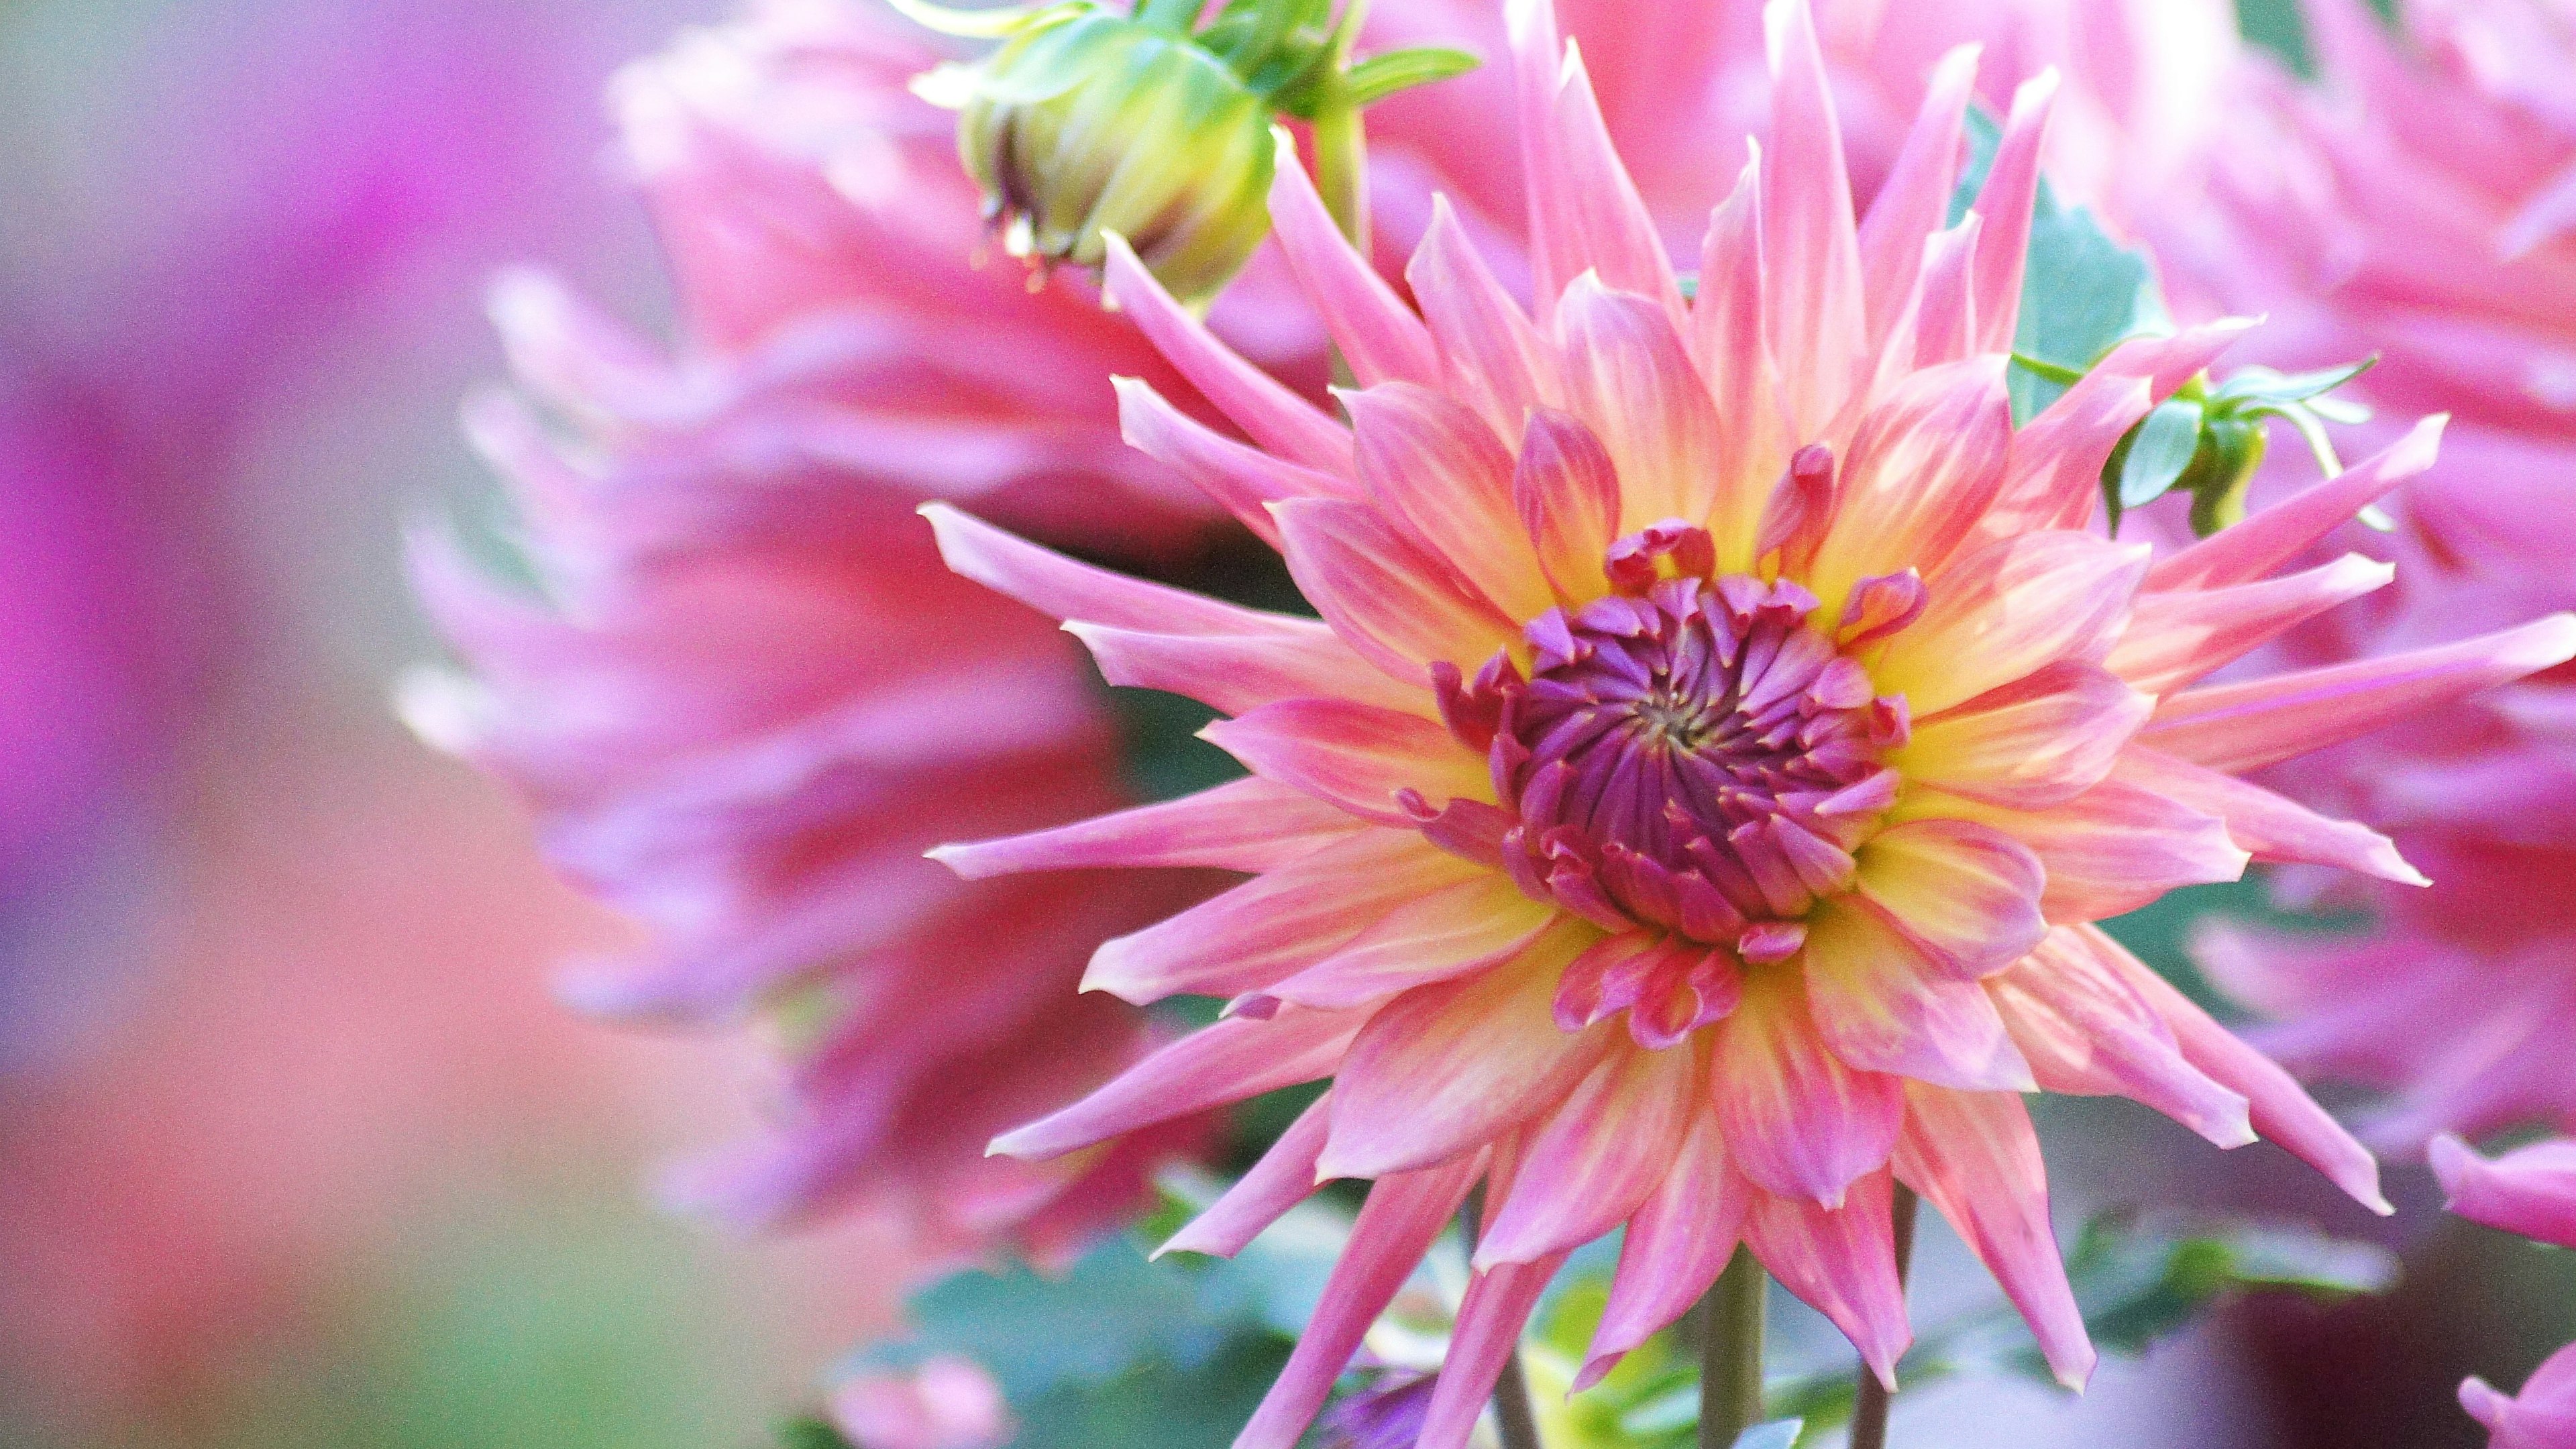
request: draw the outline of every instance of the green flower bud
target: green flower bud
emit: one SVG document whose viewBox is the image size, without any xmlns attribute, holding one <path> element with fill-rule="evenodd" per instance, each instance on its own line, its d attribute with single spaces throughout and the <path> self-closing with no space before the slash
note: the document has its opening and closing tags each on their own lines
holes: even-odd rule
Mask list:
<svg viewBox="0 0 2576 1449">
<path fill-rule="evenodd" d="M 986 194 L 986 209 L 1013 254 L 1047 265 L 1065 262 L 1096 268 L 1105 260 L 1105 234 L 1118 232 L 1174 294 L 1192 303 L 1212 297 L 1239 270 L 1268 232 L 1266 201 L 1274 163 L 1270 106 L 1221 61 L 1192 42 L 1109 14 L 1066 9 L 1036 18 L 983 65 L 959 121 L 960 156 Z"/>
<path fill-rule="evenodd" d="M 2173 486 L 2191 494 L 2190 523 L 2196 535 L 2205 538 L 2244 519 L 2248 490 L 2266 455 L 2269 435 L 2261 418 L 2222 414 L 2209 418 L 2190 463 Z"/>
<path fill-rule="evenodd" d="M 1141 0 L 1130 14 L 1107 11 L 1092 0 L 1073 0 L 1025 11 L 949 11 L 920 0 L 893 0 L 905 14 L 948 33 L 1001 39 L 1001 46 L 976 64 L 943 66 L 915 83 L 920 94 L 958 111 L 961 160 L 985 193 L 986 214 L 1010 252 L 1047 269 L 1065 262 L 1096 269 L 1105 261 L 1107 235 L 1123 235 L 1143 263 L 1181 300 L 1198 306 L 1214 298 L 1268 235 L 1267 198 L 1275 165 L 1274 122 L 1286 115 L 1355 141 L 1357 110 L 1388 93 L 1470 69 L 1474 59 L 1448 50 L 1413 50 L 1348 64 L 1359 8 L 1349 4 L 1334 21 L 1332 0 L 1227 0 L 1203 29 L 1197 22 L 1208 0 Z M 1327 155 L 1326 171 L 1349 158 Z"/>
</svg>

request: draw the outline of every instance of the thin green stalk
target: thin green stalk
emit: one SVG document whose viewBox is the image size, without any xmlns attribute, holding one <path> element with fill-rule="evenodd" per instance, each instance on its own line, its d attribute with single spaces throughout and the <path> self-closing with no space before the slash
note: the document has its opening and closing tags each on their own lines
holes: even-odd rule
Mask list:
<svg viewBox="0 0 2576 1449">
<path fill-rule="evenodd" d="M 1885 1449 L 1891 1395 L 1865 1365 L 1858 1373 L 1856 1398 L 1848 1449 Z M 1908 1276 L 1919 1204 L 1916 1193 L 1900 1183 L 1894 1189 L 1892 1216 L 1895 1258 L 1901 1289 Z"/>
<path fill-rule="evenodd" d="M 1747 1247 L 1739 1246 L 1701 1305 L 1702 1380 L 1699 1443 L 1702 1449 L 1731 1449 L 1746 1428 L 1762 1420 L 1764 1339 L 1768 1275 Z"/>
<path fill-rule="evenodd" d="M 1532 1397 L 1517 1344 L 1506 1356 L 1492 1396 L 1502 1449 L 1545 1449 L 1536 1421 Z M 1483 1188 L 1473 1188 L 1459 1211 L 1459 1229 L 1471 1260 L 1474 1252 L 1483 1211 Z"/>
</svg>

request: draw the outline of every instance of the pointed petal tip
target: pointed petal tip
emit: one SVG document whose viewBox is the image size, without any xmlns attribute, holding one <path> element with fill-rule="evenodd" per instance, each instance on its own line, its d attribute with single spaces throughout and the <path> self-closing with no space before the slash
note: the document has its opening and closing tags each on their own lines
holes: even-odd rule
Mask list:
<svg viewBox="0 0 2576 1449">
<path fill-rule="evenodd" d="M 2052 1365 L 2052 1375 L 2058 1383 L 2072 1393 L 2079 1395 L 2085 1394 L 2099 1361 L 2098 1354 L 2087 1341 L 2080 1356 L 2065 1363 Z"/>
</svg>

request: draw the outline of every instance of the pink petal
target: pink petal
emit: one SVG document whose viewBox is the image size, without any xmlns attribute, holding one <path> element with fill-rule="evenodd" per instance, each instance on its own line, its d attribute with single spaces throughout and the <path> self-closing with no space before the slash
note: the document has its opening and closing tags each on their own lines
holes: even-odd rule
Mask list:
<svg viewBox="0 0 2576 1449">
<path fill-rule="evenodd" d="M 1063 626 L 1087 647 L 1107 683 L 1154 689 L 1201 701 L 1224 713 L 1240 715 L 1283 700 L 1324 696 L 1375 709 L 1429 716 L 1438 710 L 1432 693 L 1387 677 L 1320 622 L 1306 621 L 1308 629 L 1260 635 L 1200 636 L 1142 632 L 1076 621 Z"/>
<path fill-rule="evenodd" d="M 2403 859 L 2392 840 L 2355 822 L 2332 820 L 2268 789 L 2141 747 L 2133 747 L 2125 752 L 2112 777 L 2223 820 L 2228 837 L 2257 860 L 2334 866 L 2402 884 L 2425 886 L 2430 882 Z"/>
<path fill-rule="evenodd" d="M 1590 77 L 1577 47 L 1568 44 L 1554 110 L 1558 139 L 1554 152 L 1563 162 L 1569 215 L 1579 250 L 1558 260 L 1574 273 L 1594 272 L 1605 286 L 1657 302 L 1676 331 L 1684 326 L 1687 314 L 1675 273 L 1654 220 L 1608 134 Z"/>
<path fill-rule="evenodd" d="M 1466 407 L 1428 390 L 1405 383 L 1337 394 L 1353 420 L 1361 474 L 1381 513 L 1405 529 L 1426 553 L 1444 559 L 1512 620 L 1533 618 L 1556 602 L 1513 500 L 1514 459 L 1488 427 Z"/>
<path fill-rule="evenodd" d="M 1506 0 L 1504 12 L 1511 55 L 1523 175 L 1526 183 L 1530 259 L 1538 318 L 1548 321 L 1565 286 L 1588 265 L 1582 259 L 1585 249 L 1576 215 L 1575 183 L 1564 156 L 1557 109 L 1566 59 L 1552 0 Z"/>
<path fill-rule="evenodd" d="M 1369 264 L 1350 244 L 1330 216 L 1285 133 L 1278 133 L 1278 152 L 1269 202 L 1273 231 L 1302 289 L 1313 301 L 1352 372 L 1364 387 L 1396 379 L 1436 387 L 1440 365 L 1428 330 Z"/>
<path fill-rule="evenodd" d="M 2421 420 L 2403 439 L 2336 477 L 2319 483 L 2161 561 L 2148 575 L 2150 591 L 2220 588 L 2259 579 L 2303 551 L 2401 483 L 2424 472 L 2434 460 L 2447 415 L 2437 415 Z"/>
<path fill-rule="evenodd" d="M 1720 572 L 1750 571 L 1770 493 L 1794 448 L 1787 418 L 1781 410 L 1778 373 L 1766 321 L 1767 264 L 1763 252 L 1761 161 L 1758 145 L 1732 192 L 1713 214 L 1704 244 L 1698 296 L 1693 304 L 1690 345 L 1722 426 L 1717 440 L 1715 496 L 1708 518 Z"/>
<path fill-rule="evenodd" d="M 1602 1235 L 1633 1213 L 1668 1175 L 1687 1130 L 1701 1114 L 1703 1078 L 1693 1050 L 1648 1051 L 1624 1045 L 1614 1048 L 1527 1142 L 1516 1168 L 1511 1191 L 1493 1225 L 1478 1243 L 1473 1263 L 1479 1270 L 1503 1263 L 1526 1263 L 1568 1250 Z"/>
<path fill-rule="evenodd" d="M 1877 365 L 1881 387 L 1893 386 L 1911 369 L 1963 361 L 1978 355 L 1979 332 L 1976 291 L 1978 263 L 1984 243 L 1982 215 L 1970 211 L 1957 225 L 1937 232 L 1927 239 L 1919 263 L 1919 275 L 1906 305 L 1891 328 Z"/>
<path fill-rule="evenodd" d="M 1276 1381 L 1234 1444 L 1233 1449 L 1295 1449 L 1374 1323 L 1454 1217 L 1485 1163 L 1478 1154 L 1421 1171 L 1392 1176 L 1375 1183 L 1329 1276 L 1317 1308 Z"/>
<path fill-rule="evenodd" d="M 1256 779 L 1242 779 L 1172 801 L 1140 807 L 1049 830 L 969 844 L 943 845 L 926 854 L 972 881 L 1015 872 L 1109 866 L 1202 867 L 1249 872 L 1271 870 L 1362 827 L 1347 814 L 1291 788 Z"/>
<path fill-rule="evenodd" d="M 1535 1262 L 1507 1264 L 1477 1273 L 1468 1287 L 1415 1449 L 1466 1449 L 1509 1356 L 1519 1352 L 1521 1334 L 1531 1311 L 1566 1257 L 1560 1253 Z"/>
<path fill-rule="evenodd" d="M 1946 53 L 1931 74 L 1917 118 L 1858 231 L 1871 341 L 1883 340 L 1919 271 L 1925 242 L 1944 227 L 1956 182 L 1966 104 L 1972 95 L 1980 51 L 1976 45 L 1960 45 Z"/>
<path fill-rule="evenodd" d="M 2039 1084 L 2048 1091 L 2079 1095 L 2120 1095 L 2157 1110 L 2225 1149 L 2255 1142 L 2247 1098 L 2219 1084 L 2185 1059 L 2162 1015 L 2115 970 L 2070 931 L 2060 930 L 2024 961 L 1988 980 L 1986 987 Z"/>
<path fill-rule="evenodd" d="M 1428 680 L 1422 666 L 1437 661 L 1467 664 L 1484 661 L 1518 637 L 1514 625 L 1443 563 L 1424 553 L 1369 506 L 1333 500 L 1294 500 L 1277 506 L 1290 573 L 1305 596 L 1344 639 L 1394 677 L 1410 683 Z"/>
<path fill-rule="evenodd" d="M 2014 343 L 2028 242 L 2039 182 L 2041 149 L 2060 83 L 2053 67 L 2022 83 L 2015 92 L 2006 127 L 1975 209 L 1986 222 L 1975 273 L 1976 352 L 2007 353 Z"/>
<path fill-rule="evenodd" d="M 2374 1157 L 2277 1065 L 2233 1036 L 2169 984 L 2094 927 L 2069 927 L 2072 938 L 2127 981 L 2168 1023 L 2185 1058 L 2216 1081 L 2249 1099 L 2253 1129 L 2309 1163 L 2362 1205 L 2384 1216 L 2393 1211 L 2380 1191 L 2378 1167 Z"/>
<path fill-rule="evenodd" d="M 1930 817 L 1960 817 L 1992 826 L 2027 847 L 2040 861 L 2044 879 L 2039 905 L 2042 917 L 2052 923 L 2099 920 L 2134 910 L 2181 886 L 2237 880 L 2250 858 L 2231 838 L 2224 820 L 2123 780 L 2114 775 L 2071 800 L 2035 811 L 2016 810 L 1927 791 L 1918 792 L 1905 808 Z"/>
<path fill-rule="evenodd" d="M 2461 1383 L 2459 1398 L 2464 1409 L 2494 1434 L 2488 1449 L 2562 1449 L 2576 1441 L 2576 1345 L 2554 1353 L 2528 1378 L 2519 1397 L 2507 1397 L 2474 1376 Z"/>
<path fill-rule="evenodd" d="M 1883 828 L 1858 851 L 1860 893 L 1881 908 L 1939 967 L 1958 979 L 1971 981 L 2011 964 L 2036 946 L 2047 930 L 2037 905 L 2046 879 L 2040 862 L 2028 848 L 1991 826 L 1958 819 L 1918 819 Z"/>
<path fill-rule="evenodd" d="M 1549 409 L 1535 409 L 1529 414 L 1513 479 L 1515 505 L 1547 578 L 1569 603 L 1585 603 L 1609 591 L 1604 565 L 1609 546 L 1616 539 L 1621 502 L 1618 476 L 1607 450 L 1589 429 L 1571 415 Z"/>
<path fill-rule="evenodd" d="M 2154 703 L 2097 667 L 2062 662 L 1935 716 L 1915 721 L 1910 741 L 1887 760 L 1910 777 L 1947 791 L 2019 809 L 2041 809 L 2073 799 L 2105 778 L 2124 744 L 2148 718 Z"/>
<path fill-rule="evenodd" d="M 1567 410 L 1583 420 L 1604 445 L 1614 463 L 1623 496 L 1619 530 L 1623 535 L 1673 517 L 1693 522 L 1708 515 L 1717 481 L 1719 421 L 1708 391 L 1690 361 L 1670 317 L 1641 296 L 1606 290 L 1593 275 L 1578 276 L 1560 301 L 1558 317 Z"/>
<path fill-rule="evenodd" d="M 1893 1256 L 1891 1174 L 1881 1167 L 1852 1183 L 1847 1203 L 1834 1209 L 1792 1198 L 1755 1193 L 1745 1220 L 1744 1237 L 1772 1277 L 1840 1327 L 1884 1386 L 1895 1389 L 1895 1365 L 1912 1340 L 1901 1283 Z"/>
<path fill-rule="evenodd" d="M 1318 1186 L 1314 1165 L 1329 1133 L 1330 1090 L 1308 1107 L 1243 1176 L 1160 1247 L 1154 1257 L 1178 1250 L 1231 1258 L 1289 1210 L 1312 1195 Z"/>
<path fill-rule="evenodd" d="M 1834 1056 L 1855 1068 L 1979 1091 L 2037 1090 L 1985 991 L 1934 961 L 1867 906 L 1839 898 L 1821 903 L 1811 918 L 1805 953 L 1807 992 L 1817 1031 Z"/>
<path fill-rule="evenodd" d="M 1827 1049 L 1810 1014 L 1804 975 L 1794 964 L 1748 972 L 1741 1004 L 1716 1030 L 1710 1091 L 1729 1152 L 1745 1175 L 1768 1192 L 1838 1206 L 1851 1183 L 1886 1163 L 1902 1119 L 1902 1088 L 1896 1078 L 1853 1070 Z"/>
<path fill-rule="evenodd" d="M 1930 581 L 1965 538 L 2000 487 L 2012 433 L 2000 359 L 1985 358 L 1918 371 L 1874 403 L 1862 418 L 1844 466 L 1833 523 L 1802 581 L 1831 611 L 1838 611 L 1854 583 L 1913 567 Z"/>
<path fill-rule="evenodd" d="M 1333 1132 L 1319 1169 L 1330 1176 L 1373 1177 L 1430 1165 L 1482 1145 L 1560 1100 L 1601 1059 L 1615 1036 L 1615 1023 L 1571 1035 L 1558 1030 L 1553 1015 L 1553 979 L 1572 953 L 1571 942 L 1548 937 L 1549 948 L 1471 978 L 1415 988 L 1378 1011 L 1353 1045 L 1337 1076 Z"/>
<path fill-rule="evenodd" d="M 1764 13 L 1772 78 L 1771 143 L 1774 153 L 1763 172 L 1764 251 L 1773 352 L 1781 371 L 1783 400 L 1794 440 L 1818 439 L 1852 394 L 1867 347 L 1864 289 L 1853 206 L 1840 129 L 1806 0 L 1773 0 Z"/>
<path fill-rule="evenodd" d="M 2060 1384 L 2081 1392 L 2097 1360 L 2050 1224 L 2046 1174 L 2039 1143 L 2021 1099 L 2011 1094 L 1957 1092 L 1909 1083 L 1907 1126 L 1894 1158 L 1895 1175 L 1938 1209 L 1996 1278 L 2027 1321 Z"/>
<path fill-rule="evenodd" d="M 1531 409 L 1561 405 L 1562 395 L 1552 350 L 1465 236 L 1445 198 L 1435 197 L 1431 224 L 1407 268 L 1408 283 L 1421 304 L 1441 358 L 1446 392 L 1470 402 L 1505 441 L 1516 437 Z"/>
<path fill-rule="evenodd" d="M 2165 699 L 2137 739 L 2143 744 L 2207 767 L 2232 773 L 2255 769 L 2351 739 L 2418 713 L 2576 658 L 2576 615 L 2560 613 L 2524 625 L 2456 643 L 2236 684 L 2201 687 Z"/>
<path fill-rule="evenodd" d="M 945 504 L 932 503 L 919 510 L 930 523 L 945 561 L 954 572 L 1057 618 L 1093 621 L 1133 629 L 1167 633 L 1295 637 L 1309 629 L 1312 621 L 1230 605 L 1193 592 L 1135 579 L 1079 562 L 1019 538 Z"/>
<path fill-rule="evenodd" d="M 1174 994 L 1234 995 L 1265 988 L 1324 958 L 1398 906 L 1420 895 L 1483 874 L 1483 868 L 1433 846 L 1412 830 L 1370 829 L 1316 850 L 1142 931 L 1105 942 L 1094 954 L 1083 984 L 1085 990 L 1104 990 L 1140 1004 Z"/>
<path fill-rule="evenodd" d="M 1193 1032 L 1159 1049 L 1078 1103 L 996 1138 L 987 1152 L 1028 1160 L 1045 1160 L 1128 1133 L 1283 1087 L 1330 1076 L 1365 1020 L 1363 1014 L 1287 1010 L 1268 1020 L 1227 1019 Z"/>
<path fill-rule="evenodd" d="M 1438 807 L 1457 797 L 1490 802 L 1494 788 L 1486 761 L 1460 743 L 1439 721 L 1338 699 L 1296 698 L 1265 704 L 1231 720 L 1214 721 L 1199 732 L 1263 778 L 1294 786 L 1360 816 L 1399 826 L 1414 820 L 1396 800 L 1398 791 L 1415 790 Z"/>
<path fill-rule="evenodd" d="M 2395 578 L 2395 566 L 2353 553 L 2325 565 L 2292 576 L 2225 587 L 2152 594 L 2141 597 L 2129 626 L 2105 665 L 2142 692 L 2161 695 L 2179 689 L 2328 609 L 2381 588 Z"/>
<path fill-rule="evenodd" d="M 1155 347 L 1212 403 L 1263 448 L 1291 462 L 1328 474 L 1350 474 L 1350 438 L 1333 420 L 1217 340 L 1197 317 L 1181 306 L 1143 266 L 1123 239 L 1112 235 L 1107 242 L 1106 291 L 1115 304 L 1133 318 Z"/>
<path fill-rule="evenodd" d="M 1485 874 L 1402 904 L 1330 957 L 1267 989 L 1281 1000 L 1324 1009 L 1365 1006 L 1410 989 L 1498 965 L 1533 945 L 1536 937 L 1559 917 L 1555 907 L 1530 900 L 1506 877 Z"/>
<path fill-rule="evenodd" d="M 1122 439 L 1131 446 L 1174 469 L 1274 547 L 1279 543 L 1276 524 L 1266 505 L 1291 497 L 1356 496 L 1351 479 L 1313 470 L 1223 436 L 1179 411 L 1143 380 L 1113 376 L 1112 383 L 1120 404 Z"/>
<path fill-rule="evenodd" d="M 1578 1392 L 1606 1374 L 1618 1358 L 1675 1321 L 1702 1297 L 1732 1256 L 1751 1195 L 1745 1180 L 1730 1167 L 1714 1116 L 1700 1112 L 1664 1177 L 1628 1222 L 1610 1294 L 1575 1386 Z"/>
<path fill-rule="evenodd" d="M 2101 664 L 2122 636 L 2137 587 L 2151 559 L 2147 544 L 2119 545 L 2075 531 L 2052 530 L 1995 541 L 1967 553 L 1932 582 L 1930 604 L 1914 622 L 1892 636 L 1870 672 L 1881 693 L 1902 693 L 1917 716 L 1931 715 L 2063 659 Z"/>
<path fill-rule="evenodd" d="M 2446 1133 L 2433 1139 L 2428 1148 L 2430 1163 L 2446 1194 L 2449 1210 L 2472 1221 L 2563 1247 L 2576 1248 L 2576 1142 L 2563 1139 L 2530 1144 L 2490 1161 L 2475 1154 L 2457 1137 Z"/>
</svg>

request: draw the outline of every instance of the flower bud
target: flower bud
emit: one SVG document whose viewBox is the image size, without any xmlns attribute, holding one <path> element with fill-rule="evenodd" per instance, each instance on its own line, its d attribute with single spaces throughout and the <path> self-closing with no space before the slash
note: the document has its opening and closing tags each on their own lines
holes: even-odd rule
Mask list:
<svg viewBox="0 0 2576 1449">
<path fill-rule="evenodd" d="M 1002 40 L 980 63 L 942 66 L 915 82 L 918 93 L 960 112 L 959 141 L 964 166 L 984 190 L 986 214 L 1010 251 L 1046 269 L 1065 261 L 1096 269 L 1105 261 L 1108 234 L 1123 235 L 1149 270 L 1183 302 L 1204 305 L 1235 275 L 1268 233 L 1267 199 L 1275 165 L 1274 123 L 1284 117 L 1311 122 L 1318 136 L 1319 181 L 1348 200 L 1343 226 L 1356 234 L 1360 110 L 1384 96 L 1473 68 L 1474 57 L 1442 48 L 1409 49 L 1349 63 L 1360 4 L 1346 4 L 1335 22 L 1333 0 L 1229 0 L 1203 29 L 1196 24 L 1208 0 L 1140 0 L 1128 12 L 1111 12 L 1091 0 L 1071 0 L 1026 11 L 954 11 L 923 0 L 891 0 L 906 15 L 950 34 Z"/>
<path fill-rule="evenodd" d="M 960 155 L 985 193 L 987 216 L 1002 229 L 1009 251 L 1047 266 L 1067 261 L 1093 268 L 1104 262 L 1106 234 L 1119 233 L 1174 294 L 1192 303 L 1213 297 L 1248 259 L 1268 231 L 1266 200 L 1274 163 L 1270 106 L 1219 59 L 1190 40 L 1106 13 L 1060 10 L 1032 20 L 981 67 L 959 123 Z"/>
</svg>

